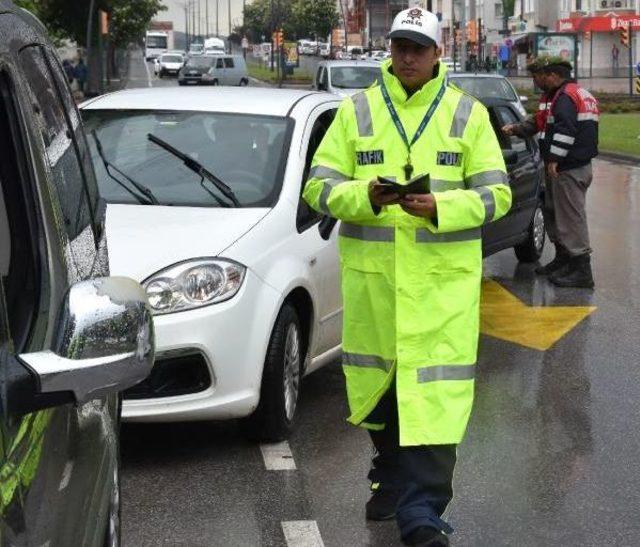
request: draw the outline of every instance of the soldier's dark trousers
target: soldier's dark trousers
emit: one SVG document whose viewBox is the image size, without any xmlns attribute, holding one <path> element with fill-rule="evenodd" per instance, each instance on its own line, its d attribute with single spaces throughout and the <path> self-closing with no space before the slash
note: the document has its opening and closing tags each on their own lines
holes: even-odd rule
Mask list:
<svg viewBox="0 0 640 547">
<path fill-rule="evenodd" d="M 386 423 L 385 429 L 378 431 L 368 430 L 377 452 L 372 462 L 372 468 L 368 476 L 372 483 L 379 483 L 381 488 L 397 490 L 399 494 L 399 500 L 396 512 L 396 519 L 403 539 L 419 526 L 429 526 L 451 534 L 452 528 L 440 518 L 453 496 L 452 481 L 456 458 L 456 445 L 407 446 L 403 447 L 399 446 L 398 416 L 395 383 L 365 421 L 371 423 Z"/>
</svg>

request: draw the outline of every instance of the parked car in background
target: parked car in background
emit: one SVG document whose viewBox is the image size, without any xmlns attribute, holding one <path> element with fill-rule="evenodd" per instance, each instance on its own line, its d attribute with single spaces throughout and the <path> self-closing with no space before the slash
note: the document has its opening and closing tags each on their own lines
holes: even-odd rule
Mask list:
<svg viewBox="0 0 640 547">
<path fill-rule="evenodd" d="M 330 54 L 330 45 L 327 43 L 321 43 L 319 46 L 319 55 L 323 58 L 329 58 Z"/>
<path fill-rule="evenodd" d="M 452 83 L 464 91 L 482 100 L 487 99 L 502 99 L 511 102 L 522 115 L 526 117 L 526 111 L 523 105 L 527 100 L 527 96 L 519 96 L 516 90 L 509 80 L 503 76 L 498 74 L 491 74 L 459 73 L 448 72 L 448 81 Z"/>
<path fill-rule="evenodd" d="M 92 152 L 102 195 L 107 201 L 107 233 L 112 270 L 143 282 L 156 316 L 158 353 L 151 378 L 125 395 L 123 419 L 137 421 L 169 421 L 247 418 L 246 425 L 255 436 L 273 440 L 286 437 L 293 426 L 302 375 L 336 359 L 340 355 L 341 305 L 335 231 L 328 242 L 319 235 L 318 224 L 322 217 L 307 206 L 300 196 L 314 155 L 340 104 L 336 96 L 305 91 L 264 88 L 229 89 L 221 88 L 155 88 L 123 91 L 96 98 L 83 105 L 83 117 L 97 139 L 92 139 Z M 103 166 L 105 158 L 131 179 L 115 181 Z"/>
<path fill-rule="evenodd" d="M 144 379 L 151 369 L 154 355 L 154 325 L 145 293 L 137 282 L 123 277 L 110 277 L 106 239 L 104 202 L 100 199 L 84 130 L 60 63 L 41 23 L 11 2 L 0 1 L 0 245 L 0 544 L 8 546 L 115 546 L 120 544 L 119 424 L 120 405 L 118 392 Z"/>
<path fill-rule="evenodd" d="M 381 77 L 380 67 L 380 63 L 375 61 L 323 61 L 318 64 L 312 85 L 313 89 L 331 92 L 341 96 L 349 96 L 369 87 Z"/>
<path fill-rule="evenodd" d="M 166 76 L 177 76 L 185 61 L 181 54 L 164 54 L 159 57 L 157 64 L 157 74 L 159 78 Z"/>
<path fill-rule="evenodd" d="M 199 56 L 190 57 L 178 73 L 178 81 L 179 85 L 196 84 L 200 84 L 202 79 L 203 74 L 207 73 L 212 66 L 217 63 L 217 57 L 198 55 Z"/>
<path fill-rule="evenodd" d="M 249 78 L 246 63 L 242 55 L 225 55 L 223 56 L 218 56 L 207 72 L 202 75 L 201 83 L 208 85 L 248 86 Z"/>
<path fill-rule="evenodd" d="M 204 44 L 197 43 L 193 43 L 189 46 L 188 55 L 188 56 L 192 56 L 201 55 L 204 53 Z"/>
</svg>

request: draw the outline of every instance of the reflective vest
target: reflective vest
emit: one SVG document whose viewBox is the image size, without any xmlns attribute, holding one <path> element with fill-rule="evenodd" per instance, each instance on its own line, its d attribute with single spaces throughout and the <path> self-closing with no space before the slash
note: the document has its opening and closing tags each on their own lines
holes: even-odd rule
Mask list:
<svg viewBox="0 0 640 547">
<path fill-rule="evenodd" d="M 472 405 L 479 324 L 479 303 L 482 262 L 481 245 L 481 226 L 503 216 L 511 206 L 511 195 L 502 154 L 486 110 L 476 99 L 449 85 L 432 119 L 412 149 L 413 177 L 428 172 L 437 206 L 437 221 L 410 216 L 397 205 L 384 207 L 376 214 L 367 195 L 369 182 L 380 174 L 403 182 L 408 151 L 392 120 L 379 85 L 344 100 L 314 157 L 303 197 L 312 208 L 341 220 L 339 235 L 343 301 L 343 367 L 346 377 L 351 423 L 381 430 L 385 424 L 369 415 L 396 378 L 401 446 L 459 443 L 463 437 Z M 382 64 L 382 76 L 410 141 L 444 81 L 446 69 L 441 63 L 437 76 L 408 98 L 399 80 L 389 72 L 391 61 Z"/>
</svg>

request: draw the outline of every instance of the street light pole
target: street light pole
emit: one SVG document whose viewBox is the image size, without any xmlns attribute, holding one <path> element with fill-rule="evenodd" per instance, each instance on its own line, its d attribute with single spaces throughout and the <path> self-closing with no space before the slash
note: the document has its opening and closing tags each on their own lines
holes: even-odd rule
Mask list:
<svg viewBox="0 0 640 547">
<path fill-rule="evenodd" d="M 205 31 L 207 38 L 209 35 L 209 8 L 208 10 L 209 4 L 209 0 L 205 0 Z"/>
<path fill-rule="evenodd" d="M 228 36 L 232 35 L 231 34 L 231 0 L 228 0 Z"/>
<path fill-rule="evenodd" d="M 216 36 L 219 37 L 219 0 L 216 0 Z"/>
</svg>

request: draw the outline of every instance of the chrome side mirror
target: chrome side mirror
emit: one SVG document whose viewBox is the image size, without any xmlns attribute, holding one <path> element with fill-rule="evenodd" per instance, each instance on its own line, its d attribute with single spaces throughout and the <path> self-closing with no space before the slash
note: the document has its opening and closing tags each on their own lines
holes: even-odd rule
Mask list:
<svg viewBox="0 0 640 547">
<path fill-rule="evenodd" d="M 520 102 L 524 104 L 524 103 L 528 102 L 528 97 L 526 96 L 519 96 Z"/>
<path fill-rule="evenodd" d="M 19 359 L 35 374 L 41 393 L 72 392 L 77 403 L 81 403 L 114 392 L 123 390 L 143 380 L 152 368 L 155 350 L 153 320 L 146 296 L 141 286 L 133 280 L 125 277 L 105 277 L 76 283 L 69 289 L 60 311 L 56 328 L 56 336 L 50 350 L 19 355 Z"/>
</svg>

